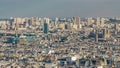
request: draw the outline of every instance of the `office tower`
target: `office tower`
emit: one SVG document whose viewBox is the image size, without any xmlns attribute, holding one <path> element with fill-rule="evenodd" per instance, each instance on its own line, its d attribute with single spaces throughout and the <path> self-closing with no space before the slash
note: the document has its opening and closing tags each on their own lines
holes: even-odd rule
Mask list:
<svg viewBox="0 0 120 68">
<path fill-rule="evenodd" d="M 106 28 L 104 29 L 103 30 L 103 38 L 106 38 L 106 34 L 107 36 L 106 32 Z"/>
<path fill-rule="evenodd" d="M 39 18 L 40 17 L 36 17 L 35 20 L 35 24 L 36 26 L 40 25 Z"/>
<path fill-rule="evenodd" d="M 33 16 L 30 20 L 30 25 L 34 25 L 35 24 L 35 20 Z"/>
<path fill-rule="evenodd" d="M 14 21 L 13 26 L 14 30 L 17 25 L 17 28 L 19 28 L 19 24 L 23 21 L 22 20 L 21 18 L 14 18 L 14 19 L 13 23 Z"/>
<path fill-rule="evenodd" d="M 80 17 L 73 17 L 74 24 L 78 25 L 77 28 L 80 28 L 80 21 L 81 23 Z"/>
<path fill-rule="evenodd" d="M 9 29 L 12 29 L 13 21 L 14 19 L 11 17 L 9 21 Z"/>
<path fill-rule="evenodd" d="M 44 29 L 43 29 L 45 34 L 48 34 L 48 29 L 49 31 L 48 27 L 49 29 L 48 24 L 49 23 L 44 23 Z"/>
<path fill-rule="evenodd" d="M 44 18 L 41 18 L 40 23 L 42 27 L 44 24 Z"/>
<path fill-rule="evenodd" d="M 87 21 L 88 24 L 92 24 L 93 22 L 92 16 L 91 18 L 88 18 Z"/>
<path fill-rule="evenodd" d="M 110 30 L 108 28 L 106 34 L 107 32 L 107 38 L 110 38 Z"/>
<path fill-rule="evenodd" d="M 21 21 L 20 25 L 19 23 L 19 28 L 25 28 L 26 27 L 25 18 L 22 18 Z"/>
<path fill-rule="evenodd" d="M 101 18 L 100 26 L 103 27 L 104 27 L 105 19 L 103 18 Z"/>
<path fill-rule="evenodd" d="M 97 27 L 104 27 L 105 19 L 106 18 L 102 18 L 98 17 L 96 20 L 96 23 Z"/>
<path fill-rule="evenodd" d="M 20 24 L 22 22 L 22 18 L 17 17 L 19 18 L 14 18 L 14 23 Z"/>
<path fill-rule="evenodd" d="M 114 26 L 116 31 L 117 30 L 119 29 L 119 25 L 116 23 Z"/>
<path fill-rule="evenodd" d="M 74 17 L 74 23 L 79 24 L 80 24 L 80 17 Z"/>
<path fill-rule="evenodd" d="M 104 30 L 103 28 L 103 38 L 108 39 L 106 38 L 110 38 L 110 30 L 105 28 Z"/>
<path fill-rule="evenodd" d="M 0 28 L 2 29 L 6 29 L 8 24 L 10 23 L 7 21 L 0 21 Z"/>
<path fill-rule="evenodd" d="M 56 17 L 55 19 L 54 26 L 56 29 L 58 26 L 59 18 Z"/>
<path fill-rule="evenodd" d="M 55 24 L 57 24 L 59 20 L 60 19 L 56 17 L 55 20 Z"/>
<path fill-rule="evenodd" d="M 26 16 L 25 20 L 25 24 L 26 26 L 24 27 L 28 27 L 29 25 L 29 20 Z"/>
<path fill-rule="evenodd" d="M 96 20 L 96 24 L 98 28 L 100 25 L 100 23 L 101 21 L 99 16 Z"/>
<path fill-rule="evenodd" d="M 97 44 L 98 40 L 98 30 L 96 28 L 95 33 L 95 41 Z"/>
</svg>

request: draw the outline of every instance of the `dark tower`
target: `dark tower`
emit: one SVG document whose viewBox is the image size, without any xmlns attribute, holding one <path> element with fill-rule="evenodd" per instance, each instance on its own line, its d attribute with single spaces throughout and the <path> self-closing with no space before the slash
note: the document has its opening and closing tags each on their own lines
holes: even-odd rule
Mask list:
<svg viewBox="0 0 120 68">
<path fill-rule="evenodd" d="M 48 23 L 44 23 L 44 33 L 47 34 L 48 34 Z"/>
</svg>

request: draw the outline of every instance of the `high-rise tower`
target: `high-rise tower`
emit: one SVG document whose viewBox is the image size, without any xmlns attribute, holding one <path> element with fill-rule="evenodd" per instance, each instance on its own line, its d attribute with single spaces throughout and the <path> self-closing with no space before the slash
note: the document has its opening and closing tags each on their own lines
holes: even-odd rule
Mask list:
<svg viewBox="0 0 120 68">
<path fill-rule="evenodd" d="M 48 30 L 49 26 L 48 28 L 48 23 L 44 23 L 44 28 L 43 26 L 44 29 L 43 30 L 45 34 L 48 34 Z"/>
<path fill-rule="evenodd" d="M 73 17 L 74 24 L 75 24 L 79 26 L 76 28 L 81 28 L 80 21 L 81 23 L 80 17 Z"/>
<path fill-rule="evenodd" d="M 98 28 L 100 25 L 100 23 L 101 21 L 99 16 L 96 20 L 96 24 Z"/>
<path fill-rule="evenodd" d="M 98 42 L 98 30 L 96 28 L 95 33 L 95 42 Z"/>
<path fill-rule="evenodd" d="M 104 27 L 105 19 L 103 18 L 101 18 L 100 26 L 103 27 Z"/>
<path fill-rule="evenodd" d="M 103 28 L 103 38 L 108 39 L 106 38 L 110 38 L 110 30 L 105 28 L 104 30 Z"/>
</svg>

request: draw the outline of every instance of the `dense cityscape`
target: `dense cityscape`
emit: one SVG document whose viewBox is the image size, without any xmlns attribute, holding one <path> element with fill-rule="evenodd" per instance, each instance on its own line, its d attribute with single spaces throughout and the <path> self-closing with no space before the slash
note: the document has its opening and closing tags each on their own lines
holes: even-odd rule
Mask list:
<svg viewBox="0 0 120 68">
<path fill-rule="evenodd" d="M 120 68 L 120 18 L 115 17 L 113 18 L 105 17 L 107 18 L 99 17 L 94 18 L 92 17 L 87 18 L 83 18 L 76 16 L 75 17 L 57 18 L 59 17 L 54 18 L 42 17 L 35 17 L 27 18 L 29 17 L 22 18 L 18 17 L 14 18 L 13 17 L 5 19 L 0 19 L 0 68 Z"/>
</svg>

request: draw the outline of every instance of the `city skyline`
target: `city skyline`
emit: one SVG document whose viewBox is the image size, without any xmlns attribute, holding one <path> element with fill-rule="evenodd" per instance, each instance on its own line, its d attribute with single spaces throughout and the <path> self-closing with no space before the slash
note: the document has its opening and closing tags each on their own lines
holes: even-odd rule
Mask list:
<svg viewBox="0 0 120 68">
<path fill-rule="evenodd" d="M 75 17 L 67 18 L 51 18 L 43 17 L 45 18 L 39 17 L 32 17 L 30 18 L 26 17 L 24 18 L 18 17 L 6 19 L 0 19 L 0 68 L 120 68 L 120 18 L 105 18 L 101 17 L 93 18 L 92 17 L 88 18 L 83 18 L 76 16 Z"/>
<path fill-rule="evenodd" d="M 3 18 L 10 17 L 30 17 L 34 16 L 43 17 L 66 17 L 66 16 L 70 17 L 74 16 L 87 17 L 120 17 L 119 13 L 120 11 L 119 7 L 119 3 L 120 1 L 118 0 L 88 0 L 90 1 L 86 0 L 33 0 L 35 1 L 31 0 L 8 0 L 10 1 L 6 0 L 0 0 L 0 17 L 5 17 Z"/>
</svg>

